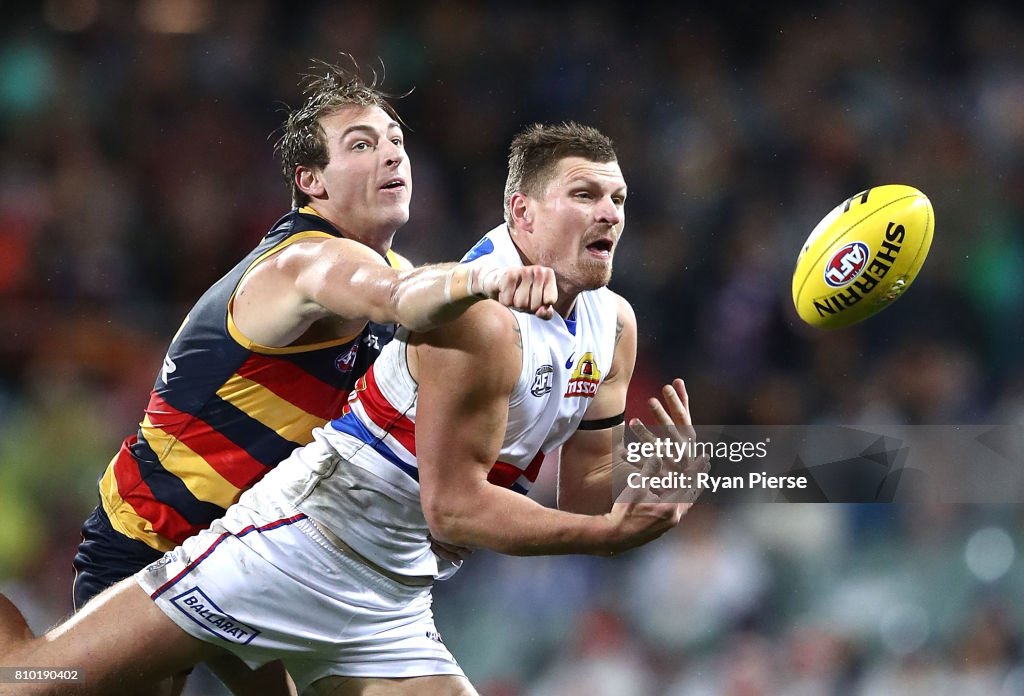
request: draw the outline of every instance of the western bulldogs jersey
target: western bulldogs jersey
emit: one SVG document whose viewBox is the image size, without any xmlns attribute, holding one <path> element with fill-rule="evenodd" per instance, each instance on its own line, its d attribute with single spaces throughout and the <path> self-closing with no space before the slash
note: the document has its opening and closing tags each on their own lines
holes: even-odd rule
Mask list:
<svg viewBox="0 0 1024 696">
<path fill-rule="evenodd" d="M 282 217 L 253 251 L 200 298 L 173 339 L 155 383 L 138 432 L 126 440 L 99 481 L 101 503 L 114 529 L 161 551 L 168 550 L 216 520 L 247 489 L 296 448 L 311 441 L 311 430 L 339 413 L 353 385 L 394 334 L 395 325 L 369 323 L 359 334 L 316 343 L 274 348 L 252 343 L 234 324 L 231 309 L 235 291 L 245 274 L 264 259 L 303 239 L 343 236 L 327 221 L 306 206 Z M 389 251 L 386 259 L 391 266 L 409 267 L 405 260 Z"/>
<path fill-rule="evenodd" d="M 428 540 L 428 529 L 420 503 L 415 432 L 417 389 L 406 360 L 408 333 L 401 329 L 350 396 L 344 415 L 314 433 L 315 442 L 295 453 L 289 466 L 278 467 L 266 481 L 281 491 L 293 491 L 296 507 L 340 537 L 355 550 L 383 568 L 399 574 L 447 577 L 456 567 L 432 554 Z M 526 494 L 536 479 L 545 454 L 559 447 L 575 432 L 611 365 L 615 343 L 617 300 L 608 289 L 580 293 L 570 317 L 544 320 L 527 313 L 512 312 L 522 333 L 523 361 L 510 401 L 506 430 L 498 457 L 487 479 L 493 484 Z M 505 224 L 489 232 L 462 261 L 489 267 L 523 265 Z"/>
</svg>

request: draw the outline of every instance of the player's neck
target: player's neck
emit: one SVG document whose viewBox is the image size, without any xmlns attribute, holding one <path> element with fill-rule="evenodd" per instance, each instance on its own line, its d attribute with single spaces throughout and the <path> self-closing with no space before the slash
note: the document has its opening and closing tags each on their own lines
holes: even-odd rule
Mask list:
<svg viewBox="0 0 1024 696">
<path fill-rule="evenodd" d="M 395 232 L 394 230 L 388 231 L 385 230 L 373 232 L 369 232 L 362 230 L 357 232 L 349 229 L 338 227 L 339 230 L 345 238 L 359 242 L 373 249 L 383 256 L 390 250 Z"/>
<path fill-rule="evenodd" d="M 395 230 L 386 228 L 376 229 L 355 229 L 341 225 L 337 222 L 329 220 L 334 227 L 347 239 L 353 240 L 373 249 L 382 256 L 386 255 L 387 251 L 391 248 Z"/>
<path fill-rule="evenodd" d="M 373 249 L 383 256 L 390 250 L 396 230 L 392 227 L 387 226 L 354 228 L 319 209 L 315 203 L 309 203 L 306 207 L 332 225 L 343 237 L 360 243 Z"/>
<path fill-rule="evenodd" d="M 552 308 L 564 318 L 568 318 L 574 309 L 579 293 L 574 291 L 566 291 L 559 283 L 558 292 L 558 298 Z"/>
<path fill-rule="evenodd" d="M 558 293 L 558 298 L 552 308 L 564 318 L 568 318 L 575 307 L 576 300 L 579 294 L 579 290 L 566 287 L 562 280 L 556 278 Z M 511 227 L 509 227 L 510 236 L 521 261 L 525 265 L 533 265 L 535 262 L 527 251 L 521 246 L 521 242 L 513 232 Z"/>
</svg>

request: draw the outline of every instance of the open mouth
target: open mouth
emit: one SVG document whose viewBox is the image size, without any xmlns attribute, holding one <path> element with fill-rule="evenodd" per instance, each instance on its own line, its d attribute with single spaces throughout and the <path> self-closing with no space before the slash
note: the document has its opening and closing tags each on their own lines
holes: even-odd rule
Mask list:
<svg viewBox="0 0 1024 696">
<path fill-rule="evenodd" d="M 393 190 L 405 187 L 405 181 L 399 178 L 398 178 L 387 181 L 384 185 L 380 187 L 385 190 Z"/>
<path fill-rule="evenodd" d="M 586 248 L 591 254 L 602 257 L 609 257 L 613 249 L 614 245 L 613 240 L 606 238 L 601 238 L 586 245 Z"/>
</svg>

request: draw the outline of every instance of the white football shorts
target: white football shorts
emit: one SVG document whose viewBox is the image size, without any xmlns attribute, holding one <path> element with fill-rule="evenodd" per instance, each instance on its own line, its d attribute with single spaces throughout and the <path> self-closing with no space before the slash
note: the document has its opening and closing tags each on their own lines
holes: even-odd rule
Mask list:
<svg viewBox="0 0 1024 696">
<path fill-rule="evenodd" d="M 431 586 L 411 587 L 386 577 L 332 543 L 305 515 L 295 510 L 254 510 L 238 503 L 228 509 L 226 516 L 136 574 L 135 579 L 165 614 L 192 637 L 224 647 L 254 668 L 276 659 L 282 660 L 301 691 L 317 680 L 328 675 L 397 678 L 444 674 L 465 676 L 436 630 L 431 609 Z"/>
</svg>

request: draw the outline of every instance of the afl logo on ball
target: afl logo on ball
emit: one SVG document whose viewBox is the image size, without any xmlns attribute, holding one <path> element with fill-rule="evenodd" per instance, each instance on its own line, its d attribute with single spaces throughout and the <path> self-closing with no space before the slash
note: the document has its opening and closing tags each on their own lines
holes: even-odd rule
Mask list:
<svg viewBox="0 0 1024 696">
<path fill-rule="evenodd" d="M 837 288 L 849 284 L 861 274 L 866 266 L 870 253 L 868 246 L 864 242 L 855 241 L 847 244 L 837 251 L 824 267 L 824 280 L 829 286 Z"/>
</svg>

